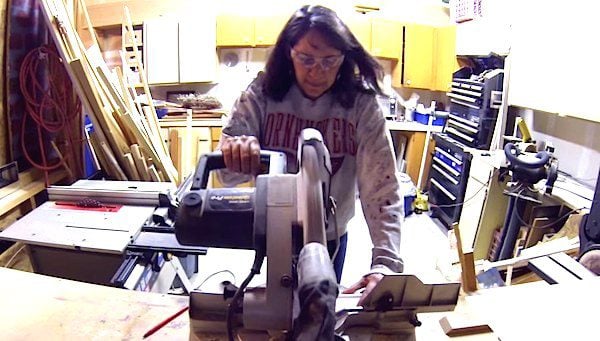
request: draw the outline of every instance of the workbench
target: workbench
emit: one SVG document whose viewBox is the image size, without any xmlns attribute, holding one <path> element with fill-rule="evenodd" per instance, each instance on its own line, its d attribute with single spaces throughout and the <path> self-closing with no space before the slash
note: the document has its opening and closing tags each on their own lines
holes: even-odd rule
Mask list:
<svg viewBox="0 0 600 341">
<path fill-rule="evenodd" d="M 188 297 L 127 290 L 63 279 L 4 268 L 0 268 L 0 301 L 2 305 L 0 312 L 0 332 L 2 340 L 26 340 L 49 339 L 76 340 L 141 340 L 143 335 L 153 327 L 188 304 Z M 150 339 L 161 340 L 189 340 L 189 315 L 184 313 L 155 333 Z M 417 338 L 424 340 L 447 339 L 439 327 L 437 314 L 423 320 L 423 326 L 417 328 Z M 212 340 L 219 340 L 222 338 L 213 336 Z"/>
<path fill-rule="evenodd" d="M 0 268 L 0 300 L 3 308 L 0 312 L 0 328 L 3 340 L 69 339 L 140 340 L 147 331 L 188 304 L 188 297 L 133 291 L 62 279 L 4 268 Z M 495 332 L 450 338 L 456 341 L 475 340 L 533 340 L 565 340 L 596 339 L 596 316 L 594 309 L 600 305 L 600 297 L 598 293 L 600 278 L 553 285 L 542 282 L 537 282 L 508 287 L 481 290 L 470 296 L 462 297 L 454 312 L 446 312 L 419 314 L 422 326 L 416 328 L 416 340 L 450 340 L 442 331 L 438 322 L 443 316 L 458 315 L 477 318 L 488 322 Z M 153 335 L 150 339 L 189 340 L 189 318 L 187 314 L 182 314 Z M 398 338 L 384 337 L 376 340 L 389 340 Z"/>
<path fill-rule="evenodd" d="M 48 340 L 52 339 L 71 340 L 141 340 L 143 335 L 162 320 L 188 305 L 188 297 L 134 291 L 68 280 L 3 268 L 0 268 L 0 301 L 2 305 L 0 312 L 0 332 L 2 340 Z M 187 315 L 183 314 L 154 334 L 154 339 L 175 340 L 188 340 L 189 324 Z"/>
</svg>

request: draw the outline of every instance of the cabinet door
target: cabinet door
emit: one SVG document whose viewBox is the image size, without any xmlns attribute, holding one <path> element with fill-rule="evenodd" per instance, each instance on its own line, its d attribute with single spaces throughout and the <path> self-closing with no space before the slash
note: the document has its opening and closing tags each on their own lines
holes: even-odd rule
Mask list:
<svg viewBox="0 0 600 341">
<path fill-rule="evenodd" d="M 254 46 L 254 18 L 249 16 L 233 15 L 225 14 L 217 17 L 217 46 L 225 47 L 230 46 Z"/>
<path fill-rule="evenodd" d="M 442 91 L 446 92 L 450 90 L 453 73 L 460 68 L 456 57 L 456 25 L 440 27 L 434 28 L 434 57 L 435 75 L 432 90 Z"/>
<path fill-rule="evenodd" d="M 175 19 L 165 18 L 158 18 L 150 20 L 144 22 L 143 30 L 144 48 L 144 66 L 146 70 L 148 84 L 179 83 L 179 72 L 178 35 L 178 23 Z"/>
<path fill-rule="evenodd" d="M 274 15 L 270 16 L 256 16 L 254 23 L 254 44 L 257 46 L 267 46 L 274 45 L 276 41 L 288 18 L 284 15 Z"/>
<path fill-rule="evenodd" d="M 371 48 L 370 50 L 373 55 L 377 57 L 393 59 L 402 59 L 403 37 L 403 27 L 400 22 L 380 19 L 373 19 L 372 22 Z"/>
<path fill-rule="evenodd" d="M 431 26 L 416 24 L 407 24 L 405 27 L 404 68 L 403 79 L 402 83 L 406 87 L 428 89 L 432 87 L 433 81 L 434 57 L 434 28 Z"/>
<path fill-rule="evenodd" d="M 371 22 L 369 18 L 364 17 L 357 15 L 349 15 L 351 16 L 342 17 L 342 19 L 346 24 L 358 41 L 364 48 L 365 50 L 370 51 L 371 47 Z"/>
<path fill-rule="evenodd" d="M 216 19 L 214 15 L 200 15 L 193 17 L 181 18 L 179 22 L 179 83 L 202 82 L 210 82 L 215 80 L 218 66 L 218 61 L 216 49 Z"/>
</svg>

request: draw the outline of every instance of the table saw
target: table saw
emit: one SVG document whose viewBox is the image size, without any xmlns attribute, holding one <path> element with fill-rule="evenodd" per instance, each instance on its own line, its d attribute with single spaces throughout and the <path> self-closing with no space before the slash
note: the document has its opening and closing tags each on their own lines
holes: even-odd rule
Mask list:
<svg viewBox="0 0 600 341">
<path fill-rule="evenodd" d="M 48 200 L 0 233 L 0 239 L 26 243 L 34 271 L 37 273 L 92 283 L 145 291 L 168 293 L 174 282 L 186 290 L 190 289 L 189 277 L 197 271 L 197 255 L 206 254 L 206 247 L 185 247 L 178 243 L 174 234 L 168 206 L 173 195 L 177 195 L 177 189 L 172 183 L 152 182 L 80 180 L 70 186 L 52 186 L 48 188 Z"/>
</svg>

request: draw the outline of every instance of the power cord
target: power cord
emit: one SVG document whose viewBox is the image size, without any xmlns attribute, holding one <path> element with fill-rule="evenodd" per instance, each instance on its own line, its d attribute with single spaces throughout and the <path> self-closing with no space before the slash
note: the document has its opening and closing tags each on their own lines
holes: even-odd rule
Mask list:
<svg viewBox="0 0 600 341">
<path fill-rule="evenodd" d="M 213 273 L 205 278 L 200 284 L 195 287 L 196 290 L 199 290 L 208 280 L 221 273 L 227 273 L 231 275 L 232 276 L 232 280 L 231 283 L 235 284 L 236 282 L 236 278 L 235 274 L 232 271 L 225 269 Z"/>
<path fill-rule="evenodd" d="M 244 291 L 254 276 L 259 273 L 265 256 L 265 252 L 256 250 L 255 254 L 255 258 L 251 269 L 249 274 L 236 291 L 228 306 L 226 313 L 226 317 L 227 335 L 229 341 L 235 341 L 234 337 L 233 322 L 233 317 L 236 312 L 236 308 L 239 304 L 239 301 L 243 296 Z"/>
<path fill-rule="evenodd" d="M 22 94 L 25 101 L 25 109 L 21 124 L 20 143 L 24 158 L 33 166 L 43 171 L 48 185 L 48 172 L 63 166 L 70 172 L 74 170 L 77 177 L 83 173 L 79 149 L 83 140 L 79 134 L 81 130 L 81 103 L 74 93 L 72 84 L 59 56 L 54 47 L 50 45 L 43 45 L 30 51 L 24 58 L 19 71 L 19 81 Z M 35 161 L 29 147 L 30 141 L 26 141 L 25 137 L 29 135 L 26 130 L 32 119 L 35 124 L 41 161 Z M 47 155 L 47 140 L 50 140 L 55 151 L 59 156 L 59 161 L 50 165 Z M 62 144 L 68 148 L 63 156 L 54 142 L 58 137 L 62 138 Z"/>
</svg>

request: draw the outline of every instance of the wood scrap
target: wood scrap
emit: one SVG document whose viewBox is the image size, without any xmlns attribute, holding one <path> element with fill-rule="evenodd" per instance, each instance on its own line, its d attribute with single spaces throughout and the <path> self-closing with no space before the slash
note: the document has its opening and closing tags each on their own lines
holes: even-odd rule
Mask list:
<svg viewBox="0 0 600 341">
<path fill-rule="evenodd" d="M 100 145 L 96 136 L 97 136 L 95 131 L 89 132 L 89 141 L 92 148 L 95 152 L 95 154 L 100 165 L 99 169 L 103 169 L 107 176 L 111 178 L 116 178 L 116 174 L 113 171 Z"/>
<path fill-rule="evenodd" d="M 30 174 L 37 174 L 33 180 L 28 175 L 21 176 L 21 175 L 26 173 L 20 173 L 19 184 L 17 189 L 11 192 L 11 193 L 0 199 L 0 216 L 1 216 L 38 194 L 46 188 L 46 184 L 43 175 L 40 171 L 36 170 Z M 64 170 L 60 169 L 49 173 L 48 175 L 50 183 L 55 183 L 65 178 L 67 174 Z"/>
<path fill-rule="evenodd" d="M 139 173 L 135 164 L 131 153 L 128 153 L 124 154 L 124 157 L 127 162 L 126 161 L 127 169 L 128 173 L 131 174 L 131 180 L 138 181 L 142 180 L 141 179 Z"/>
<path fill-rule="evenodd" d="M 479 334 L 486 333 L 490 333 L 494 331 L 491 328 L 487 323 L 473 319 L 459 316 L 455 315 L 449 315 L 443 317 L 439 322 L 442 329 L 447 336 L 451 337 L 469 335 Z"/>
<path fill-rule="evenodd" d="M 570 239 L 563 236 L 562 238 L 544 243 L 539 244 L 533 247 L 527 249 L 523 249 L 520 256 L 504 260 L 493 262 L 484 261 L 482 266 L 484 271 L 493 267 L 499 270 L 505 270 L 508 266 L 523 267 L 527 265 L 529 259 L 552 254 L 559 252 L 564 252 L 568 253 L 572 250 L 579 250 L 579 245 L 578 238 L 574 238 Z"/>
<path fill-rule="evenodd" d="M 132 155 L 134 162 L 142 180 L 147 181 L 151 181 L 151 177 L 148 171 L 148 167 L 146 163 L 146 161 L 141 152 L 138 145 L 134 143 L 131 147 Z"/>
<path fill-rule="evenodd" d="M 100 142 L 100 147 L 104 153 L 106 158 L 106 160 L 110 165 L 114 171 L 118 180 L 127 180 L 127 177 L 114 156 L 106 143 L 102 142 Z"/>
<path fill-rule="evenodd" d="M 54 141 L 50 141 L 51 145 L 53 149 L 57 154 L 65 171 L 66 171 L 70 179 L 74 180 L 76 179 L 68 164 L 66 160 L 63 156 L 61 152 Z"/>
<path fill-rule="evenodd" d="M 152 181 L 156 181 L 156 182 L 160 181 L 160 177 L 154 165 L 150 165 L 148 168 L 148 171 L 152 180 Z"/>
<path fill-rule="evenodd" d="M 463 290 L 468 293 L 476 291 L 478 289 L 477 285 L 477 281 L 475 273 L 475 268 L 473 254 L 473 250 L 469 248 L 470 249 L 465 250 L 462 245 L 461 237 L 459 227 L 457 222 L 453 226 L 453 230 L 456 237 L 458 256 L 461 266 L 461 275 Z"/>
<path fill-rule="evenodd" d="M 183 181 L 182 176 L 183 159 L 182 155 L 183 155 L 181 150 L 183 141 L 182 137 L 180 137 L 177 129 L 169 129 L 169 150 L 171 158 L 175 166 L 179 173 L 178 183 L 181 183 Z"/>
</svg>

